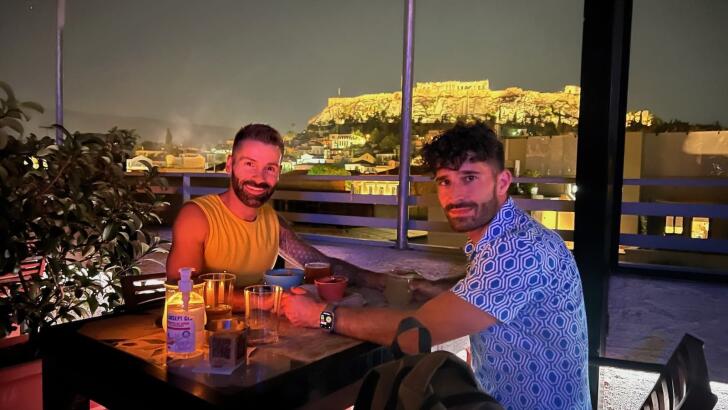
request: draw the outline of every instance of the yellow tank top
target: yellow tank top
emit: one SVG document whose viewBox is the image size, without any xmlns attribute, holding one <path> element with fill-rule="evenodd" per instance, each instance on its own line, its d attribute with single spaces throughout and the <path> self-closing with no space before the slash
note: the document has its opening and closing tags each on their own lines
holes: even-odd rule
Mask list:
<svg viewBox="0 0 728 410">
<path fill-rule="evenodd" d="M 206 216 L 209 227 L 209 231 L 204 243 L 204 254 L 205 272 L 221 272 L 226 271 L 237 275 L 237 286 L 245 286 L 261 282 L 263 278 L 263 273 L 272 268 L 275 263 L 278 253 L 279 237 L 279 222 L 276 213 L 269 205 L 265 205 L 258 209 L 258 214 L 255 221 L 249 222 L 242 219 L 233 214 L 224 204 L 218 195 L 214 194 L 196 198 L 191 201 L 200 207 Z"/>
</svg>

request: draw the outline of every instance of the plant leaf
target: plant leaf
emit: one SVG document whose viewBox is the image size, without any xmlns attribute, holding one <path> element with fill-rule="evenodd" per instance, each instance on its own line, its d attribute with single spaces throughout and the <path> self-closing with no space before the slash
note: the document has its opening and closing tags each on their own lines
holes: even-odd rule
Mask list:
<svg viewBox="0 0 728 410">
<path fill-rule="evenodd" d="M 150 247 L 151 246 L 146 243 L 142 242 L 140 242 L 141 250 L 142 255 L 147 253 L 149 251 Z"/>
<path fill-rule="evenodd" d="M 7 145 L 9 137 L 8 135 L 4 130 L 0 129 L 0 150 L 4 149 Z"/>
<path fill-rule="evenodd" d="M 139 163 L 143 164 L 147 169 L 149 171 L 151 171 L 153 169 L 153 165 L 148 161 L 144 160 L 139 160 Z"/>
<path fill-rule="evenodd" d="M 104 229 L 102 235 L 102 239 L 103 241 L 107 241 L 113 236 L 112 233 L 117 229 L 116 224 L 111 223 L 113 224 L 108 224 Z"/>
<path fill-rule="evenodd" d="M 90 311 L 91 314 L 94 314 L 98 308 L 99 304 L 96 298 L 92 295 L 90 295 L 86 300 L 88 304 Z"/>
<path fill-rule="evenodd" d="M 40 157 L 44 157 L 51 154 L 53 152 L 57 152 L 59 148 L 58 147 L 57 145 L 53 144 L 54 145 L 49 145 L 39 150 L 36 154 L 36 156 Z"/>
<path fill-rule="evenodd" d="M 33 110 L 39 113 L 44 113 L 44 108 L 39 104 L 34 102 L 28 101 L 24 102 L 20 102 L 19 106 Z"/>
<path fill-rule="evenodd" d="M 54 123 L 49 127 L 48 128 L 60 129 L 66 137 L 66 138 L 73 139 L 73 135 L 62 125 Z"/>
<path fill-rule="evenodd" d="M 12 129 L 22 136 L 24 129 L 24 128 L 21 122 L 16 119 L 12 118 L 2 118 L 4 119 L 0 119 L 0 128 L 5 127 L 11 128 Z"/>
<path fill-rule="evenodd" d="M 142 228 L 143 225 L 142 221 L 136 214 L 132 213 L 129 215 L 133 225 L 134 231 L 136 231 Z"/>
<path fill-rule="evenodd" d="M 14 101 L 17 99 L 16 98 L 12 89 L 6 82 L 0 81 L 0 89 L 1 89 L 6 93 L 8 102 L 9 101 Z"/>
</svg>

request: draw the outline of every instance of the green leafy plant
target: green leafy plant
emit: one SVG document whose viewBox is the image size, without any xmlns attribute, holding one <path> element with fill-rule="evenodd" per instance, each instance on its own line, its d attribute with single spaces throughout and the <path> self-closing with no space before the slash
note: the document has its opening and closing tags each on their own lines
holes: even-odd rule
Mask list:
<svg viewBox="0 0 728 410">
<path fill-rule="evenodd" d="M 40 138 L 33 134 L 25 136 L 23 124 L 29 120 L 31 112 L 43 112 L 39 104 L 18 101 L 8 85 L 0 82 L 0 119 L 0 241 L 0 275 L 4 275 L 0 288 L 0 338 L 19 325 L 22 331 L 34 334 L 44 327 L 109 311 L 122 304 L 119 279 L 123 275 L 140 273 L 139 263 L 155 252 L 166 252 L 159 237 L 151 234 L 146 227 L 161 220 L 154 212 L 167 204 L 158 200 L 152 189 L 153 184 L 166 184 L 151 167 L 143 177 L 133 179 L 125 177 L 122 165 L 132 154 L 132 150 L 138 137 L 134 132 L 115 128 L 104 134 L 71 133 L 61 128 L 66 136 L 59 145 L 50 137 Z M 43 257 L 47 263 L 43 272 L 28 277 L 21 272 L 21 262 L 31 257 Z"/>
<path fill-rule="evenodd" d="M 338 165 L 326 164 L 315 164 L 312 168 L 308 170 L 307 175 L 336 175 L 347 176 L 352 174 L 342 166 Z"/>
</svg>

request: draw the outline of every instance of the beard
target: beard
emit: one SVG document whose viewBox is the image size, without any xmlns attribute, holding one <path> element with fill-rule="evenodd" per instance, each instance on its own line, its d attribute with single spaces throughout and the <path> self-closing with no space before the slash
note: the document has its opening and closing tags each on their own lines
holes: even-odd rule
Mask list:
<svg viewBox="0 0 728 410">
<path fill-rule="evenodd" d="M 234 192 L 239 200 L 245 205 L 252 208 L 259 208 L 268 201 L 275 191 L 275 186 L 272 186 L 266 183 L 256 183 L 251 180 L 239 180 L 235 175 L 234 170 L 231 174 L 231 184 Z M 267 190 L 259 195 L 253 195 L 246 192 L 244 188 L 246 185 L 252 187 L 264 189 Z"/>
<path fill-rule="evenodd" d="M 466 201 L 449 204 L 444 208 L 447 219 L 452 229 L 457 232 L 469 232 L 483 227 L 492 221 L 498 210 L 498 202 L 494 188 L 493 195 L 491 199 L 483 203 L 471 202 Z M 467 216 L 451 216 L 449 211 L 454 208 L 470 208 L 474 210 L 473 215 Z"/>
</svg>

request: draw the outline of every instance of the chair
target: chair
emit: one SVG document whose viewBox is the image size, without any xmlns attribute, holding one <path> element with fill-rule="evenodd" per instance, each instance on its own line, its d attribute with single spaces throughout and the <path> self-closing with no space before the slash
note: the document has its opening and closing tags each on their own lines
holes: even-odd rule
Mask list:
<svg viewBox="0 0 728 410">
<path fill-rule="evenodd" d="M 717 401 L 717 397 L 711 391 L 709 383 L 708 371 L 703 349 L 703 341 L 689 334 L 685 334 L 678 346 L 672 354 L 655 385 L 642 406 L 641 410 L 657 410 L 668 409 L 672 410 L 713 409 Z"/>
<path fill-rule="evenodd" d="M 45 270 L 47 261 L 44 255 L 37 255 L 37 246 L 38 240 L 34 238 L 24 241 L 28 251 L 31 256 L 27 257 L 20 262 L 19 266 L 19 270 L 17 273 L 13 272 L 0 273 L 0 284 L 22 283 L 25 287 L 25 281 L 32 279 L 33 277 L 40 278 L 45 278 L 46 274 Z"/>
<path fill-rule="evenodd" d="M 20 264 L 20 269 L 18 273 L 10 273 L 0 274 L 0 283 L 8 283 L 21 282 L 21 283 L 34 277 L 42 277 L 45 273 L 46 259 L 41 256 L 35 256 L 24 259 Z"/>
<path fill-rule="evenodd" d="M 121 285 L 122 293 L 125 303 L 125 308 L 132 309 L 148 303 L 164 299 L 165 295 L 164 278 L 166 278 L 166 272 L 158 273 L 134 275 L 126 275 L 121 277 Z"/>
</svg>

